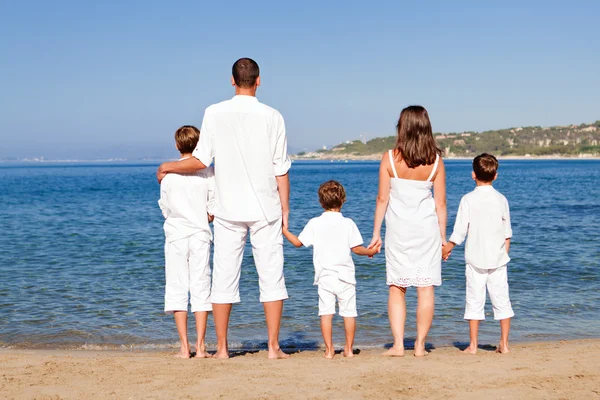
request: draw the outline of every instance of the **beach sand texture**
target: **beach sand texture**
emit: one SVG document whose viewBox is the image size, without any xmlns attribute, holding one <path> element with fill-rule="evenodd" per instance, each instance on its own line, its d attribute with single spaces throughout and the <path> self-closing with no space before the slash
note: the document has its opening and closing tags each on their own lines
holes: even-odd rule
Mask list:
<svg viewBox="0 0 600 400">
<path fill-rule="evenodd" d="M 403 398 L 464 399 L 600 399 L 600 340 L 586 340 L 514 344 L 510 355 L 499 355 L 490 350 L 480 350 L 477 356 L 463 355 L 454 347 L 434 349 L 424 360 L 413 357 L 410 349 L 404 358 L 383 358 L 380 350 L 363 351 L 352 360 L 337 354 L 333 361 L 324 360 L 320 351 L 296 352 L 290 360 L 268 361 L 264 351 L 239 355 L 227 361 L 194 359 L 188 360 L 173 359 L 169 353 L 156 352 L 35 350 L 0 350 L 0 398 L 50 399 L 103 398 L 132 399 L 142 398 L 305 399 L 392 399 Z"/>
</svg>

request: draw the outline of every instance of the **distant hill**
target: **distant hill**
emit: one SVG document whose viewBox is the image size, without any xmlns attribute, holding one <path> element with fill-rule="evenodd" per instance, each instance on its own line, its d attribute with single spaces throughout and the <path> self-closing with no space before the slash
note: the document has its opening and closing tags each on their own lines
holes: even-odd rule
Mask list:
<svg viewBox="0 0 600 400">
<path fill-rule="evenodd" d="M 498 156 L 508 157 L 512 156 L 531 157 L 553 156 L 576 157 L 587 157 L 600 156 L 600 120 L 592 124 L 545 127 L 536 126 L 530 127 L 519 127 L 478 133 L 474 132 L 450 133 L 435 133 L 434 136 L 446 157 L 472 157 L 483 152 L 488 152 Z M 359 140 L 349 141 L 338 145 L 328 150 L 318 150 L 314 152 L 302 152 L 297 154 L 296 158 L 307 159 L 369 159 L 381 155 L 384 151 L 394 148 L 396 137 L 375 138 L 364 143 Z"/>
</svg>

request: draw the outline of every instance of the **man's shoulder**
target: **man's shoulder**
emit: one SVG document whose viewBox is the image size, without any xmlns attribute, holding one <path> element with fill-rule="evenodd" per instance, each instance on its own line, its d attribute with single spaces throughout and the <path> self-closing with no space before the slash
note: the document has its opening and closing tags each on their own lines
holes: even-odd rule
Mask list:
<svg viewBox="0 0 600 400">
<path fill-rule="evenodd" d="M 276 109 L 266 104 L 259 101 L 258 100 L 257 104 L 263 112 L 277 118 L 283 118 L 280 112 Z"/>
<path fill-rule="evenodd" d="M 231 99 L 227 99 L 217 103 L 215 103 L 209 106 L 205 109 L 205 115 L 208 115 L 228 110 L 228 108 L 230 108 L 231 103 Z"/>
</svg>

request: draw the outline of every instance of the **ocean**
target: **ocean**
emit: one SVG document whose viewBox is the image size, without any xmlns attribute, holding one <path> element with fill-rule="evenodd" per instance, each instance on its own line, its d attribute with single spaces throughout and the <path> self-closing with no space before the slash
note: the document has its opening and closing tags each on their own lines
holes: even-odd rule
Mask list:
<svg viewBox="0 0 600 400">
<path fill-rule="evenodd" d="M 156 349 L 177 347 L 177 335 L 172 317 L 163 314 L 164 272 L 162 217 L 157 204 L 160 189 L 155 177 L 156 163 L 129 163 L 15 164 L 3 163 L 0 168 L 0 347 L 27 348 L 124 349 Z M 511 334 L 511 341 L 535 341 L 600 337 L 600 160 L 501 160 L 498 180 L 495 185 L 509 200 L 514 233 L 509 268 L 510 295 L 515 313 Z M 367 245 L 370 240 L 377 187 L 378 162 L 323 162 L 297 161 L 290 171 L 292 191 L 290 229 L 297 234 L 309 219 L 322 213 L 317 196 L 318 185 L 329 179 L 337 179 L 347 188 L 347 202 L 342 212 L 356 221 Z M 285 304 L 281 330 L 282 348 L 315 349 L 321 346 L 316 289 L 313 285 L 312 251 L 285 243 L 285 276 L 290 298 Z M 387 316 L 387 288 L 385 282 L 385 260 L 383 252 L 374 258 L 355 257 L 359 316 L 356 340 L 356 348 L 383 347 L 392 341 Z M 451 259 L 442 266 L 443 285 L 436 289 L 435 317 L 428 341 L 430 347 L 468 343 L 468 325 L 463 318 L 465 286 L 463 246 L 455 248 Z M 248 245 L 242 267 L 241 289 L 242 303 L 234 306 L 230 326 L 231 349 L 254 349 L 266 347 L 266 329 L 251 252 Z M 469 161 L 448 160 L 446 164 L 450 236 L 460 197 L 474 188 Z M 485 320 L 480 329 L 480 343 L 497 344 L 499 329 L 488 300 Z M 416 290 L 408 289 L 406 334 L 408 345 L 415 337 Z M 334 340 L 337 345 L 344 343 L 342 318 L 335 317 Z M 215 337 L 211 316 L 206 340 L 213 349 Z"/>
</svg>

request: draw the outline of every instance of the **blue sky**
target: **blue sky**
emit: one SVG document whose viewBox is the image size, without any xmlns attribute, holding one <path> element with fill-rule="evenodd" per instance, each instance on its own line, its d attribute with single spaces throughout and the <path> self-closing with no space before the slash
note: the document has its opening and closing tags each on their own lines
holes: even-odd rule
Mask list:
<svg viewBox="0 0 600 400">
<path fill-rule="evenodd" d="M 252 57 L 261 65 L 262 84 L 258 94 L 260 100 L 279 109 L 286 120 L 290 147 L 294 150 L 312 149 L 363 136 L 369 138 L 393 134 L 399 112 L 406 105 L 421 104 L 428 108 L 435 131 L 483 130 L 525 125 L 551 125 L 590 122 L 600 119 L 600 1 L 385 1 L 301 1 L 206 2 L 122 1 L 86 2 L 54 1 L 0 2 L 0 157 L 92 158 L 99 157 L 174 157 L 172 134 L 179 125 L 190 123 L 200 125 L 204 107 L 233 95 L 229 81 L 232 63 L 239 57 Z"/>
</svg>

